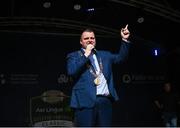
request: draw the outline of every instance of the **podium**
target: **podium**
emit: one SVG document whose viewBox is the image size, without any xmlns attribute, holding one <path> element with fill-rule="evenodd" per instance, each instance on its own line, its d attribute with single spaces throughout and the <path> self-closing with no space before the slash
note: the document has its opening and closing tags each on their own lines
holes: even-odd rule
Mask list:
<svg viewBox="0 0 180 128">
<path fill-rule="evenodd" d="M 73 127 L 73 113 L 70 107 L 69 108 L 70 97 L 66 95 L 62 92 L 57 90 L 50 90 L 43 93 L 43 94 L 39 96 L 33 97 L 30 100 L 30 125 L 33 127 L 52 127 L 56 126 L 61 127 Z"/>
</svg>

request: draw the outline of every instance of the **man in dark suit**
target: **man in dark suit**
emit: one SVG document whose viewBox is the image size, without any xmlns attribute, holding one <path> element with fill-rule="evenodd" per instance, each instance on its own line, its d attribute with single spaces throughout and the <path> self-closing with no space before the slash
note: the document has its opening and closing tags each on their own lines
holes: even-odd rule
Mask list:
<svg viewBox="0 0 180 128">
<path fill-rule="evenodd" d="M 128 25 L 126 25 L 120 32 L 122 40 L 121 41 L 121 45 L 118 54 L 113 54 L 107 51 L 97 51 L 95 48 L 96 44 L 96 40 L 94 31 L 90 29 L 87 29 L 83 31 L 80 39 L 80 43 L 82 46 L 80 50 L 67 54 L 67 73 L 74 78 L 74 85 L 72 91 L 71 101 L 70 105 L 74 111 L 74 115 L 75 121 L 74 119 L 75 126 L 111 126 L 112 120 L 112 102 L 119 99 L 117 94 L 113 83 L 112 68 L 112 64 L 122 62 L 127 57 L 130 45 L 129 37 L 130 33 L 128 29 Z"/>
</svg>

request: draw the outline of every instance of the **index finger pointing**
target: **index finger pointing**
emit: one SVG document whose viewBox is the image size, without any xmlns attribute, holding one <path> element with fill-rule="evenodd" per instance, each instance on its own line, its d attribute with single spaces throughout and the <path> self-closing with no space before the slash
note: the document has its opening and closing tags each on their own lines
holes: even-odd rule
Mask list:
<svg viewBox="0 0 180 128">
<path fill-rule="evenodd" d="M 125 27 L 126 30 L 128 27 L 128 23 Z"/>
</svg>

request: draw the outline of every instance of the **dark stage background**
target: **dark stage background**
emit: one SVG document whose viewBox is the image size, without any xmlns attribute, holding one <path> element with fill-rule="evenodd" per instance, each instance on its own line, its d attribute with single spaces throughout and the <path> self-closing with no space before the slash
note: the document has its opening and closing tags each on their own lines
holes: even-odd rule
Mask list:
<svg viewBox="0 0 180 128">
<path fill-rule="evenodd" d="M 1 82 L 0 91 L 2 104 L 1 107 L 1 126 L 24 126 L 31 125 L 30 118 L 30 99 L 34 97 L 39 96 L 44 92 L 50 90 L 58 90 L 63 92 L 70 97 L 71 89 L 71 79 L 66 74 L 66 54 L 74 50 L 78 50 L 80 45 L 79 42 L 79 36 L 48 35 L 48 34 L 21 33 L 11 32 L 7 32 L 5 33 L 1 33 L 1 68 Z M 114 65 L 113 69 L 114 71 L 114 77 L 119 96 L 120 96 L 120 101 L 114 104 L 114 126 L 159 126 L 161 121 L 160 121 L 158 113 L 154 107 L 153 100 L 160 90 L 161 85 L 166 78 L 167 68 L 165 57 L 163 55 L 155 56 L 152 55 L 152 48 L 157 46 L 155 44 L 147 45 L 140 42 L 134 42 L 131 48 L 129 58 L 125 63 L 118 65 Z M 117 52 L 120 42 L 120 38 L 105 38 L 97 37 L 97 49 L 108 50 L 112 52 Z"/>
<path fill-rule="evenodd" d="M 129 57 L 127 61 L 121 64 L 113 66 L 114 78 L 120 101 L 116 102 L 113 107 L 113 126 L 162 126 L 162 122 L 160 117 L 160 113 L 154 105 L 154 99 L 161 91 L 162 85 L 164 81 L 168 81 L 172 82 L 175 91 L 180 93 L 179 83 L 180 63 L 179 40 L 178 33 L 174 32 L 180 29 L 178 18 L 170 18 L 164 17 L 158 13 L 147 12 L 146 7 L 125 5 L 111 1 L 98 1 L 94 0 L 90 2 L 89 0 L 82 4 L 82 9 L 94 6 L 96 10 L 93 12 L 79 11 L 72 8 L 74 2 L 67 0 L 65 3 L 49 1 L 45 2 L 39 1 L 27 1 L 28 5 L 21 1 L 8 0 L 3 3 L 2 10 L 0 14 L 0 68 L 0 99 L 1 103 L 0 108 L 0 126 L 71 126 L 72 118 L 72 113 L 68 106 L 72 85 L 72 79 L 66 75 L 66 55 L 71 52 L 80 48 L 79 40 L 81 32 L 86 26 L 91 27 L 95 30 L 97 38 L 97 50 L 107 50 L 113 52 L 117 52 L 120 44 L 120 39 L 119 30 L 128 23 L 131 34 L 132 48 L 131 46 Z M 155 48 L 158 52 L 158 56 L 153 55 Z M 124 9 L 129 10 L 123 14 Z"/>
</svg>

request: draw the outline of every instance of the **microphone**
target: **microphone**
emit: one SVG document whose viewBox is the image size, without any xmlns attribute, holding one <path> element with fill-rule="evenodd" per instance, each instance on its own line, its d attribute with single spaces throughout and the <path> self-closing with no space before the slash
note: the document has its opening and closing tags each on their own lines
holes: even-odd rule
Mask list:
<svg viewBox="0 0 180 128">
<path fill-rule="evenodd" d="M 98 52 L 97 51 L 94 47 L 91 51 L 94 53 Z"/>
</svg>

